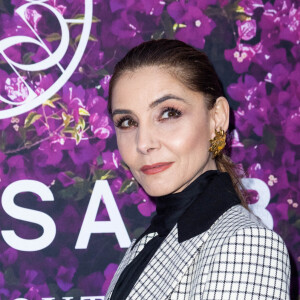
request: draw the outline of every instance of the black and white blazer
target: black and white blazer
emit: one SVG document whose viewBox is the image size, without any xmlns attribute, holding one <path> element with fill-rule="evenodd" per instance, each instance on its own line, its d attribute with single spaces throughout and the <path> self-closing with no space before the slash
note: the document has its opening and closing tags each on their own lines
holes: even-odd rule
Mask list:
<svg viewBox="0 0 300 300">
<path fill-rule="evenodd" d="M 263 225 L 255 216 L 240 205 L 235 205 L 220 216 L 209 229 L 183 242 L 178 242 L 178 224 L 174 227 L 144 270 L 127 298 L 131 300 L 208 300 L 224 300 L 228 299 L 255 300 L 273 299 L 284 300 L 289 299 L 290 269 L 289 257 L 285 244 L 277 234 Z M 105 300 L 109 300 L 115 285 L 122 271 L 139 253 L 150 239 L 158 233 L 150 233 L 142 238 L 133 248 L 134 240 L 128 249 L 109 287 Z"/>
</svg>

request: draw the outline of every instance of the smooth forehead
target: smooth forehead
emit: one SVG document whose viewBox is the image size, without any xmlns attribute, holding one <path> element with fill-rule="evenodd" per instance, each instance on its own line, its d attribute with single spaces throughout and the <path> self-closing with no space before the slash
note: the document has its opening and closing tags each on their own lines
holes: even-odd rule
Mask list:
<svg viewBox="0 0 300 300">
<path fill-rule="evenodd" d="M 192 93 L 200 96 L 201 93 L 192 91 L 181 82 L 175 75 L 175 70 L 164 66 L 145 66 L 131 71 L 127 71 L 121 75 L 116 82 L 112 94 L 112 108 L 132 104 L 136 100 L 141 101 L 145 104 L 149 103 L 154 100 L 167 94 L 174 94 L 178 96 L 184 96 Z"/>
</svg>

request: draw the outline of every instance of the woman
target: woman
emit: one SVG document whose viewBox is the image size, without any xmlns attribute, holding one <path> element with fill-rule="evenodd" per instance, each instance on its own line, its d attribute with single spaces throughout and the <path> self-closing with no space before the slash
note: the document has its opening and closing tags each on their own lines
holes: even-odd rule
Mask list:
<svg viewBox="0 0 300 300">
<path fill-rule="evenodd" d="M 205 54 L 178 40 L 159 40 L 144 43 L 131 50 L 116 66 L 110 82 L 109 109 L 115 125 L 118 147 L 124 161 L 129 167 L 135 179 L 156 202 L 157 212 L 153 218 L 149 227 L 128 249 L 111 283 L 105 299 L 109 300 L 134 299 L 274 299 L 288 299 L 290 270 L 288 253 L 282 240 L 278 235 L 264 226 L 247 208 L 239 180 L 235 173 L 233 163 L 222 152 L 229 123 L 229 106 L 216 73 Z"/>
</svg>

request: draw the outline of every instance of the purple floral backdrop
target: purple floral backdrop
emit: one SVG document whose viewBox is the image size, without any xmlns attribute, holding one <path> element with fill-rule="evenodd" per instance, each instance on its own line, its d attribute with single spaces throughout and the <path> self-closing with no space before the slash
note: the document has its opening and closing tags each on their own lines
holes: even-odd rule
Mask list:
<svg viewBox="0 0 300 300">
<path fill-rule="evenodd" d="M 43 183 L 49 187 L 56 200 L 52 203 L 43 203 L 36 194 L 23 193 L 16 196 L 15 202 L 22 206 L 44 212 L 52 217 L 56 224 L 57 232 L 54 241 L 43 250 L 31 252 L 18 251 L 8 245 L 0 235 L 0 299 L 15 299 L 21 297 L 29 299 L 72 297 L 104 295 L 125 250 L 119 246 L 115 234 L 92 234 L 87 249 L 75 249 L 75 245 L 95 182 L 107 179 L 130 237 L 137 237 L 146 227 L 155 208 L 141 188 L 132 180 L 132 176 L 121 160 L 116 144 L 113 125 L 106 111 L 109 79 L 115 63 L 132 47 L 146 40 L 162 38 L 177 38 L 205 51 L 209 56 L 221 78 L 232 109 L 231 132 L 231 158 L 242 166 L 248 177 L 261 179 L 268 186 L 271 196 L 267 208 L 274 218 L 274 229 L 285 241 L 290 253 L 292 266 L 292 299 L 297 299 L 299 295 L 300 247 L 299 189 L 300 185 L 300 58 L 300 3 L 296 0 L 277 0 L 273 1 L 251 0 L 232 1 L 226 0 L 192 0 L 188 1 L 158 0 L 93 0 L 93 19 L 88 43 L 81 60 L 75 71 L 63 87 L 43 104 L 25 113 L 0 120 L 0 185 L 1 193 L 13 182 L 24 179 L 32 179 Z M 19 70 L 18 75 L 7 62 L 7 58 L 18 63 L 28 65 L 45 60 L 49 54 L 35 43 L 15 43 L 2 52 L 0 46 L 0 95 L 14 103 L 0 102 L 0 111 L 5 111 L 16 105 L 21 105 L 28 96 L 28 88 L 24 82 L 39 96 L 56 82 L 61 75 L 61 68 L 54 66 L 40 72 Z M 25 11 L 27 25 L 17 12 L 17 8 L 29 2 L 22 0 L 0 0 L 0 42 L 8 38 L 20 35 L 36 38 L 28 23 L 52 53 L 58 48 L 61 41 L 61 27 L 54 14 L 40 5 L 38 0 Z M 19 236 L 30 239 L 41 235 L 39 226 L 11 218 L 1 208 L 0 213 L 0 230 L 14 229 Z M 84 16 L 84 0 L 47 0 L 48 4 L 58 11 L 65 19 L 82 20 Z M 70 38 L 67 50 L 60 63 L 63 68 L 67 67 L 75 53 L 82 35 L 82 23 L 68 23 Z M 97 214 L 97 221 L 108 219 L 107 209 L 102 204 Z M 259 201 L 257 192 L 251 191 L 251 203 Z"/>
</svg>

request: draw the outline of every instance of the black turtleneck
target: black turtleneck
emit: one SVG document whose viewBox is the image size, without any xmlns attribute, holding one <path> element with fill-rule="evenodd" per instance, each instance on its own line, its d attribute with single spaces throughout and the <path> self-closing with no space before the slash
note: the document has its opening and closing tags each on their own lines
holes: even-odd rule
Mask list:
<svg viewBox="0 0 300 300">
<path fill-rule="evenodd" d="M 150 227 L 136 240 L 134 247 L 143 236 L 153 232 L 159 233 L 147 243 L 141 251 L 123 271 L 116 284 L 112 293 L 111 300 L 122 300 L 126 299 L 134 285 L 150 260 L 153 256 L 165 238 L 177 223 L 178 229 L 178 241 L 181 242 L 200 234 L 209 228 L 217 219 L 223 213 L 231 207 L 240 203 L 232 184 L 230 177 L 228 173 L 223 173 L 217 170 L 209 170 L 202 174 L 184 189 L 183 191 L 158 197 L 153 199 L 156 204 L 156 215 L 152 218 Z"/>
</svg>

